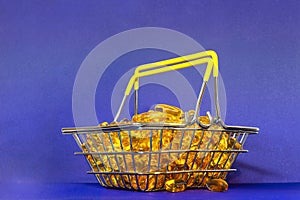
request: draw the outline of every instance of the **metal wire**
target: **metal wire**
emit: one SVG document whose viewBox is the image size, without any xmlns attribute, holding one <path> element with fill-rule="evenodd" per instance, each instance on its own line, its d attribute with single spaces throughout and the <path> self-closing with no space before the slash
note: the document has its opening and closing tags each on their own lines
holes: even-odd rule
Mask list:
<svg viewBox="0 0 300 200">
<path fill-rule="evenodd" d="M 168 176 L 175 176 L 183 179 L 187 177 L 186 182 L 193 180 L 193 184 L 188 187 L 195 188 L 204 187 L 204 178 L 214 176 L 218 178 L 225 178 L 228 172 L 236 171 L 236 169 L 232 169 L 231 166 L 237 157 L 239 153 L 244 153 L 248 151 L 244 149 L 217 149 L 224 134 L 229 138 L 235 138 L 233 146 L 237 143 L 243 146 L 249 134 L 253 134 L 252 129 L 248 131 L 240 130 L 207 130 L 200 128 L 188 128 L 168 127 L 167 129 L 160 127 L 140 127 L 138 130 L 122 129 L 111 131 L 88 132 L 81 129 L 78 133 L 75 129 L 72 133 L 68 128 L 66 134 L 72 134 L 78 145 L 83 150 L 74 154 L 85 156 L 91 168 L 87 173 L 95 175 L 99 183 L 105 187 L 145 191 L 153 191 L 165 189 L 160 183 L 166 181 Z M 133 130 L 135 135 L 142 131 L 148 131 L 145 137 L 149 137 L 149 151 L 135 150 L 133 146 Z M 172 171 L 168 170 L 175 157 L 178 158 L 182 155 L 186 155 L 183 168 L 175 167 Z M 163 137 L 164 131 L 171 131 L 175 136 L 168 146 L 163 145 Z M 124 133 L 129 139 L 129 152 L 123 145 Z M 153 150 L 153 137 L 159 137 L 158 143 L 158 149 Z M 196 132 L 199 140 L 196 149 L 190 149 L 195 139 Z M 135 163 L 141 158 L 147 161 L 144 163 L 145 169 Z M 200 148 L 200 144 L 204 139 L 204 135 L 206 138 L 210 136 L 205 147 Z M 116 148 L 112 134 L 119 140 L 120 145 Z M 192 170 L 197 160 L 201 159 L 200 165 L 197 169 Z M 189 170 L 187 164 L 188 159 L 192 161 L 191 166 Z M 98 161 L 106 164 L 100 167 L 96 163 Z M 205 158 L 209 158 L 209 161 L 203 166 Z M 220 164 L 224 155 L 226 159 L 224 163 Z M 212 135 L 206 135 L 208 131 Z M 191 175 L 194 175 L 193 179 L 191 179 Z M 210 166 L 215 164 L 212 169 Z M 229 161 L 230 167 L 227 166 Z M 155 168 L 152 163 L 156 164 Z M 141 184 L 143 179 L 145 182 Z M 215 163 L 212 163 L 214 159 Z"/>
</svg>

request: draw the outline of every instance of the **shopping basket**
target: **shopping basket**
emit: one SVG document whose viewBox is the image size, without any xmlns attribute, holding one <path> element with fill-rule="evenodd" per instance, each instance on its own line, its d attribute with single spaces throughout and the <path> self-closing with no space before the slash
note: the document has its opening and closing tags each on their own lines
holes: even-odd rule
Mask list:
<svg viewBox="0 0 300 200">
<path fill-rule="evenodd" d="M 220 112 L 218 96 L 218 57 L 214 51 L 210 50 L 185 56 L 143 65 L 137 67 L 128 84 L 122 101 L 113 123 L 92 127 L 62 128 L 62 134 L 72 134 L 81 151 L 74 154 L 84 155 L 91 168 L 87 173 L 95 175 L 99 183 L 104 187 L 144 191 L 154 191 L 167 189 L 169 181 L 177 184 L 176 188 L 198 188 L 205 187 L 208 181 L 212 179 L 226 179 L 228 172 L 237 171 L 231 167 L 239 153 L 247 152 L 243 147 L 248 135 L 258 133 L 258 128 L 253 127 L 231 126 L 225 125 L 220 116 Z M 122 110 L 133 88 L 134 91 L 134 114 L 138 116 L 138 101 L 139 79 L 143 77 L 185 68 L 206 64 L 206 69 L 194 112 L 186 112 L 182 117 L 183 121 L 179 123 L 167 122 L 153 122 L 149 123 L 141 122 L 118 122 Z M 208 117 L 204 118 L 199 117 L 200 106 L 211 72 L 214 78 L 214 105 L 217 113 L 214 117 L 208 112 Z M 206 118 L 209 122 L 204 122 Z"/>
</svg>

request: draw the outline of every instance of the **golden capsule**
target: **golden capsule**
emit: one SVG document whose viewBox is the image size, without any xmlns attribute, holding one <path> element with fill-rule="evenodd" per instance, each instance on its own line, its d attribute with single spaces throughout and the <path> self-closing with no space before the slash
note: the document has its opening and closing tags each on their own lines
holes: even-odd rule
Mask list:
<svg viewBox="0 0 300 200">
<path fill-rule="evenodd" d="M 138 123 L 161 123 L 166 122 L 164 123 L 180 122 L 180 119 L 178 119 L 174 116 L 170 114 L 162 112 L 154 111 L 150 111 L 152 112 L 146 112 L 139 114 L 137 114 L 133 116 L 132 121 Z"/>
<path fill-rule="evenodd" d="M 155 175 L 150 175 L 148 179 L 148 186 L 147 191 L 151 191 L 151 190 L 155 189 L 156 178 Z"/>
<path fill-rule="evenodd" d="M 187 181 L 187 187 L 195 186 L 199 186 L 200 184 L 199 182 L 201 181 L 199 177 L 199 174 L 202 174 L 200 173 L 190 173 L 189 179 Z"/>
<path fill-rule="evenodd" d="M 148 189 L 146 188 L 147 184 L 147 176 L 145 175 L 139 175 L 138 178 L 138 182 L 140 189 L 144 190 Z"/>
<path fill-rule="evenodd" d="M 123 149 L 121 150 L 126 151 L 128 151 L 126 152 L 130 151 L 131 147 L 130 149 L 130 138 L 129 138 L 127 133 L 123 132 L 121 132 L 122 147 Z"/>
<path fill-rule="evenodd" d="M 150 147 L 150 142 L 146 139 L 142 140 L 144 139 L 141 139 L 138 144 L 138 150 L 141 151 L 149 151 Z"/>
<path fill-rule="evenodd" d="M 97 166 L 93 163 L 95 162 L 91 162 L 90 160 L 91 166 L 94 172 L 97 172 L 98 170 Z"/>
<path fill-rule="evenodd" d="M 168 113 L 157 112 L 155 111 L 153 112 L 149 112 L 149 121 L 155 123 L 168 122 L 172 122 L 173 120 L 172 116 L 168 115 Z"/>
<path fill-rule="evenodd" d="M 137 122 L 142 121 L 140 119 L 140 115 L 139 114 L 135 114 L 132 118 L 132 122 Z"/>
<path fill-rule="evenodd" d="M 107 122 L 101 122 L 103 123 L 99 124 L 100 127 L 104 127 L 109 125 L 109 123 Z"/>
<path fill-rule="evenodd" d="M 134 115 L 132 119 L 133 122 L 143 123 L 147 123 L 151 122 L 151 116 L 152 112 L 145 112 L 143 113 Z M 153 116 L 152 114 L 152 118 L 156 117 L 155 116 L 155 115 Z"/>
<path fill-rule="evenodd" d="M 185 165 L 185 160 L 186 162 L 185 158 L 181 158 L 183 159 L 179 159 L 175 161 L 176 164 L 178 168 L 183 168 Z"/>
<path fill-rule="evenodd" d="M 166 180 L 165 187 L 166 191 L 171 192 L 181 192 L 186 190 L 186 183 L 184 181 L 172 179 L 167 181 Z"/>
<path fill-rule="evenodd" d="M 173 138 L 172 137 L 168 137 L 164 136 L 166 137 L 162 137 L 162 147 L 166 147 L 170 145 L 170 141 L 171 142 Z"/>
<path fill-rule="evenodd" d="M 130 182 L 132 187 L 136 190 L 140 189 L 139 188 L 138 182 L 137 175 L 130 175 Z"/>
<path fill-rule="evenodd" d="M 228 185 L 226 181 L 222 179 L 209 179 L 206 183 L 206 187 L 211 191 L 218 192 L 222 192 L 228 190 Z"/>
<path fill-rule="evenodd" d="M 162 189 L 164 187 L 166 179 L 166 175 L 164 174 L 159 174 L 161 175 L 156 175 L 157 182 L 156 183 L 156 188 L 158 189 Z M 163 170 L 159 171 L 162 172 L 162 171 Z"/>
<path fill-rule="evenodd" d="M 165 186 L 166 191 L 172 192 L 176 192 L 175 180 L 173 178 L 172 180 L 166 181 Z"/>
<path fill-rule="evenodd" d="M 108 176 L 108 175 L 103 174 L 102 176 L 105 181 L 105 184 L 110 187 L 113 187 L 113 185 L 112 185 Z"/>
<path fill-rule="evenodd" d="M 186 111 L 185 122 L 191 122 L 193 119 L 195 112 L 194 110 L 189 110 L 187 113 Z"/>
<path fill-rule="evenodd" d="M 239 150 L 242 149 L 242 145 L 238 142 L 235 140 L 237 139 L 232 137 L 228 139 L 228 148 L 235 149 Z"/>
<path fill-rule="evenodd" d="M 101 171 L 105 171 L 105 167 L 102 162 L 98 161 L 96 163 L 97 165 Z"/>
<path fill-rule="evenodd" d="M 186 183 L 189 178 L 189 173 L 184 172 L 186 173 L 181 172 L 183 173 L 177 174 L 180 176 L 175 177 L 177 176 L 174 177 L 173 175 L 174 179 L 179 180 L 180 180 Z"/>
<path fill-rule="evenodd" d="M 155 104 L 154 111 L 157 111 L 167 113 L 174 116 L 179 120 L 181 120 L 183 118 L 184 114 L 184 112 L 179 108 L 178 107 L 165 104 L 157 104 L 156 106 Z"/>
<path fill-rule="evenodd" d="M 196 158 L 194 163 L 193 161 L 187 163 L 189 171 L 190 170 L 197 170 L 199 168 L 199 164 L 197 163 L 199 163 L 196 159 L 199 159 L 197 158 Z"/>
<path fill-rule="evenodd" d="M 131 122 L 129 119 L 125 118 L 121 120 L 120 123 L 121 124 L 130 124 Z"/>
<path fill-rule="evenodd" d="M 111 181 L 114 187 L 118 187 L 118 181 L 116 175 L 109 175 Z"/>
<path fill-rule="evenodd" d="M 85 143 L 83 143 L 82 145 L 81 143 L 81 147 L 83 151 L 84 152 L 88 152 L 88 150 Z"/>
<path fill-rule="evenodd" d="M 118 181 L 120 187 L 122 188 L 126 188 L 126 182 L 123 180 L 121 175 L 120 174 L 116 174 L 115 176 Z"/>
<path fill-rule="evenodd" d="M 205 116 L 201 116 L 198 118 L 201 123 L 205 125 L 211 124 L 210 123 L 209 117 Z"/>
</svg>

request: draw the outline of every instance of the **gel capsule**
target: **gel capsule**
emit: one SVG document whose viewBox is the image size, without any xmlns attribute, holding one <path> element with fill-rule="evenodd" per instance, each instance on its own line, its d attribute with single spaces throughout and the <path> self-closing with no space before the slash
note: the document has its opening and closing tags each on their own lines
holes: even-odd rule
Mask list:
<svg viewBox="0 0 300 200">
<path fill-rule="evenodd" d="M 120 122 L 120 124 L 128 124 L 132 122 L 128 119 L 126 118 L 123 118 Z"/>
<path fill-rule="evenodd" d="M 157 104 L 156 106 L 155 104 L 154 110 L 157 111 L 167 113 L 172 115 L 178 118 L 179 119 L 181 119 L 184 115 L 184 113 L 180 108 L 173 106 L 165 104 Z"/>
<path fill-rule="evenodd" d="M 210 124 L 210 121 L 208 116 L 201 116 L 198 118 L 201 123 L 206 125 Z"/>
<path fill-rule="evenodd" d="M 230 139 L 229 137 L 228 143 L 228 147 L 230 148 L 239 149 L 237 150 L 242 149 L 242 145 L 238 142 L 237 143 L 236 138 L 231 137 Z"/>
<path fill-rule="evenodd" d="M 165 186 L 166 191 L 171 192 L 180 192 L 185 191 L 186 187 L 186 183 L 185 182 L 173 179 L 166 181 Z"/>
<path fill-rule="evenodd" d="M 206 184 L 206 187 L 211 191 L 218 192 L 222 192 L 228 190 L 228 185 L 226 181 L 222 179 L 209 179 Z"/>
<path fill-rule="evenodd" d="M 178 168 L 183 168 L 185 165 L 185 159 L 177 159 L 175 162 Z"/>
<path fill-rule="evenodd" d="M 107 122 L 101 122 L 103 123 L 99 124 L 100 127 L 104 127 L 109 125 L 109 123 Z"/>
</svg>

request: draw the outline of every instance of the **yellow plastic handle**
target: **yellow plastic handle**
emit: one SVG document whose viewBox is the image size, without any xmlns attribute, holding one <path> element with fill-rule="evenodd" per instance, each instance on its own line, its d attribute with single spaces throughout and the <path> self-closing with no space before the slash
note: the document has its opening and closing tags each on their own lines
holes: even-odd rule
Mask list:
<svg viewBox="0 0 300 200">
<path fill-rule="evenodd" d="M 189 61 L 206 57 L 210 56 L 212 59 L 214 63 L 214 70 L 213 75 L 214 77 L 218 76 L 218 57 L 215 51 L 211 50 L 206 50 L 208 51 L 199 52 L 197 53 L 175 58 L 161 61 L 156 62 L 142 65 L 137 67 L 135 71 L 136 74 L 143 70 L 151 69 L 158 67 L 166 66 L 167 65 L 179 63 Z"/>
<path fill-rule="evenodd" d="M 218 57 L 216 52 L 212 50 L 206 50 L 208 51 L 199 52 L 197 53 L 184 56 L 166 60 L 161 61 L 153 63 L 147 64 L 142 65 L 137 67 L 135 71 L 135 73 L 138 77 L 138 73 L 139 73 L 144 70 L 147 70 L 156 68 L 160 67 L 164 67 L 171 64 L 175 64 L 189 61 L 197 59 L 204 58 L 210 56 L 213 61 L 213 76 L 216 77 L 218 76 Z M 134 87 L 136 91 L 139 87 L 139 84 L 138 79 L 136 79 Z"/>
<path fill-rule="evenodd" d="M 148 66 L 144 65 L 138 67 L 139 70 L 135 72 L 135 73 L 131 78 L 129 82 L 125 91 L 125 95 L 129 95 L 134 83 L 136 83 L 136 82 L 138 78 L 166 72 L 185 68 L 197 65 L 206 64 L 207 62 L 207 65 L 205 73 L 203 79 L 204 81 L 208 81 L 212 70 L 215 65 L 215 63 L 212 58 L 208 58 L 206 57 L 195 60 L 187 61 L 184 59 L 178 59 L 183 57 L 179 57 L 176 61 L 177 63 L 179 62 L 183 62 L 178 64 L 166 66 L 165 65 L 169 64 L 174 63 L 176 58 L 174 59 L 162 61 L 155 63 L 157 64 L 153 63 L 146 65 Z M 152 69 L 148 71 L 140 72 L 142 70 L 148 69 L 150 68 L 155 68 L 157 69 Z M 216 77 L 218 76 L 218 72 L 215 72 L 214 75 Z M 162 67 L 161 63 L 163 62 L 165 63 Z M 137 85 L 135 89 L 138 89 L 138 82 Z M 157 68 L 157 67 L 161 67 L 162 68 Z M 214 67 L 214 71 L 216 70 Z"/>
</svg>

